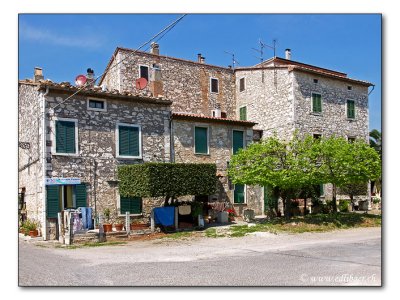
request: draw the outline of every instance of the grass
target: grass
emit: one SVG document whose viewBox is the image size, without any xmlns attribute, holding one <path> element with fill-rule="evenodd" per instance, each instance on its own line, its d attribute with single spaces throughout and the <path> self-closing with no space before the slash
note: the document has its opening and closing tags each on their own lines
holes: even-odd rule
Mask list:
<svg viewBox="0 0 400 300">
<path fill-rule="evenodd" d="M 183 231 L 181 232 L 170 233 L 164 236 L 159 237 L 161 238 L 163 238 L 178 239 L 190 237 L 193 233 L 194 232 Z"/>
<path fill-rule="evenodd" d="M 65 245 L 67 246 L 60 245 L 56 245 L 56 248 L 70 249 L 87 248 L 93 247 L 110 246 L 120 245 L 127 244 L 127 242 L 111 241 L 107 242 L 88 242 L 81 244 Z"/>
<path fill-rule="evenodd" d="M 225 237 L 225 234 L 218 233 L 216 228 L 208 228 L 205 232 L 205 236 L 211 238 Z"/>
</svg>

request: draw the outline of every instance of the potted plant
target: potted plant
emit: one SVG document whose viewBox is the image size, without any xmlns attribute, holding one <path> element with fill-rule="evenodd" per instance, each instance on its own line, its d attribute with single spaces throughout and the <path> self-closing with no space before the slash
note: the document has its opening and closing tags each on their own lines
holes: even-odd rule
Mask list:
<svg viewBox="0 0 400 300">
<path fill-rule="evenodd" d="M 37 227 L 38 227 L 36 222 L 32 220 L 27 220 L 22 224 L 23 230 L 25 235 L 29 235 L 31 237 L 37 237 L 38 235 L 38 231 Z"/>
<path fill-rule="evenodd" d="M 137 219 L 133 219 L 130 224 L 130 230 L 142 230 L 148 228 L 148 224 L 147 224 L 140 222 L 141 221 Z"/>
<path fill-rule="evenodd" d="M 124 224 L 123 221 L 119 220 L 117 220 L 114 226 L 115 226 L 116 231 L 122 231 L 123 229 Z"/>
<path fill-rule="evenodd" d="M 231 222 L 235 220 L 235 215 L 236 217 L 235 210 L 231 208 L 231 209 L 226 210 L 228 213 L 228 221 Z"/>
<path fill-rule="evenodd" d="M 104 209 L 103 213 L 105 218 L 105 223 L 103 225 L 104 232 L 112 232 L 112 224 L 110 222 L 110 210 L 111 209 L 108 208 Z"/>
</svg>

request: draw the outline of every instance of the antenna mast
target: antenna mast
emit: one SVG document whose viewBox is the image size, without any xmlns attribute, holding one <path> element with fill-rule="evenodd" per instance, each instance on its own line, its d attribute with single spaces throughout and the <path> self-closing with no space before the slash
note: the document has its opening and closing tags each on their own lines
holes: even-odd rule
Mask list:
<svg viewBox="0 0 400 300">
<path fill-rule="evenodd" d="M 233 53 L 229 53 L 231 52 L 224 51 L 225 53 L 231 55 L 232 57 L 232 68 L 235 69 L 235 64 L 238 64 L 239 66 L 239 62 L 236 60 L 235 59 L 235 54 Z"/>
</svg>

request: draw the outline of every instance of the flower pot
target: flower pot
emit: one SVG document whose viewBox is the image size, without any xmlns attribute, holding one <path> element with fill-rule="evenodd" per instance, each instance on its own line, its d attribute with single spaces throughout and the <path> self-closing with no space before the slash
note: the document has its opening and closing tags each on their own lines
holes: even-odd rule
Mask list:
<svg viewBox="0 0 400 300">
<path fill-rule="evenodd" d="M 112 224 L 103 224 L 104 233 L 105 232 L 112 232 Z"/>
<path fill-rule="evenodd" d="M 115 229 L 118 231 L 122 231 L 123 227 L 123 224 L 115 224 Z"/>
<path fill-rule="evenodd" d="M 142 230 L 148 228 L 148 225 L 146 224 L 130 224 L 130 230 Z"/>
<path fill-rule="evenodd" d="M 38 235 L 38 230 L 37 229 L 35 230 L 30 230 L 29 232 L 29 236 L 32 237 L 37 237 Z"/>
</svg>

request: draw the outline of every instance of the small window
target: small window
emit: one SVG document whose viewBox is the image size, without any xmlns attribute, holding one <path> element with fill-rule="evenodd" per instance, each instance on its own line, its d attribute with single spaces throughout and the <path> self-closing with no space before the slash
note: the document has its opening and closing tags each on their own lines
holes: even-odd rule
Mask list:
<svg viewBox="0 0 400 300">
<path fill-rule="evenodd" d="M 141 158 L 141 130 L 140 126 L 136 125 L 128 124 L 117 124 L 117 157 L 128 158 Z"/>
<path fill-rule="evenodd" d="M 247 120 L 247 107 L 245 106 L 241 107 L 240 106 L 239 113 L 239 119 L 245 121 Z"/>
<path fill-rule="evenodd" d="M 322 113 L 322 101 L 321 96 L 320 94 L 312 93 L 312 112 L 314 113 L 318 113 L 318 114 Z"/>
<path fill-rule="evenodd" d="M 147 66 L 140 66 L 139 70 L 140 72 L 139 77 L 141 78 L 145 78 L 148 82 L 149 78 L 149 67 Z"/>
<path fill-rule="evenodd" d="M 321 139 L 322 138 L 322 134 L 313 134 L 313 138 L 317 140 Z"/>
<path fill-rule="evenodd" d="M 90 99 L 88 101 L 88 109 L 91 110 L 105 111 L 106 109 L 106 102 L 104 100 L 100 100 Z"/>
<path fill-rule="evenodd" d="M 214 93 L 218 93 L 219 91 L 219 83 L 218 79 L 214 78 L 211 78 L 211 92 Z"/>
<path fill-rule="evenodd" d="M 240 78 L 239 87 L 240 92 L 244 91 L 245 89 L 245 78 Z"/>
<path fill-rule="evenodd" d="M 355 102 L 352 100 L 347 100 L 347 106 L 346 104 L 347 110 L 347 118 L 350 119 L 355 119 Z"/>
<path fill-rule="evenodd" d="M 350 92 L 352 90 L 352 86 L 347 86 L 347 88 Z"/>
<path fill-rule="evenodd" d="M 58 154 L 77 154 L 77 147 L 76 143 L 77 135 L 77 121 L 57 120 L 55 122 L 55 152 Z"/>
<path fill-rule="evenodd" d="M 208 128 L 206 127 L 195 127 L 195 138 L 194 136 L 195 144 L 195 153 L 198 154 L 208 154 Z"/>
<path fill-rule="evenodd" d="M 227 113 L 225 112 L 221 112 L 221 118 L 227 118 Z"/>
<path fill-rule="evenodd" d="M 318 79 L 313 79 L 313 81 L 316 85 L 318 83 Z"/>
<path fill-rule="evenodd" d="M 129 212 L 129 214 L 142 214 L 142 198 L 140 197 L 122 197 L 121 195 L 120 200 L 120 213 L 122 214 L 126 214 L 124 213 Z"/>
<path fill-rule="evenodd" d="M 354 137 L 348 137 L 348 142 L 350 143 L 354 143 L 356 140 L 356 138 Z"/>
</svg>

